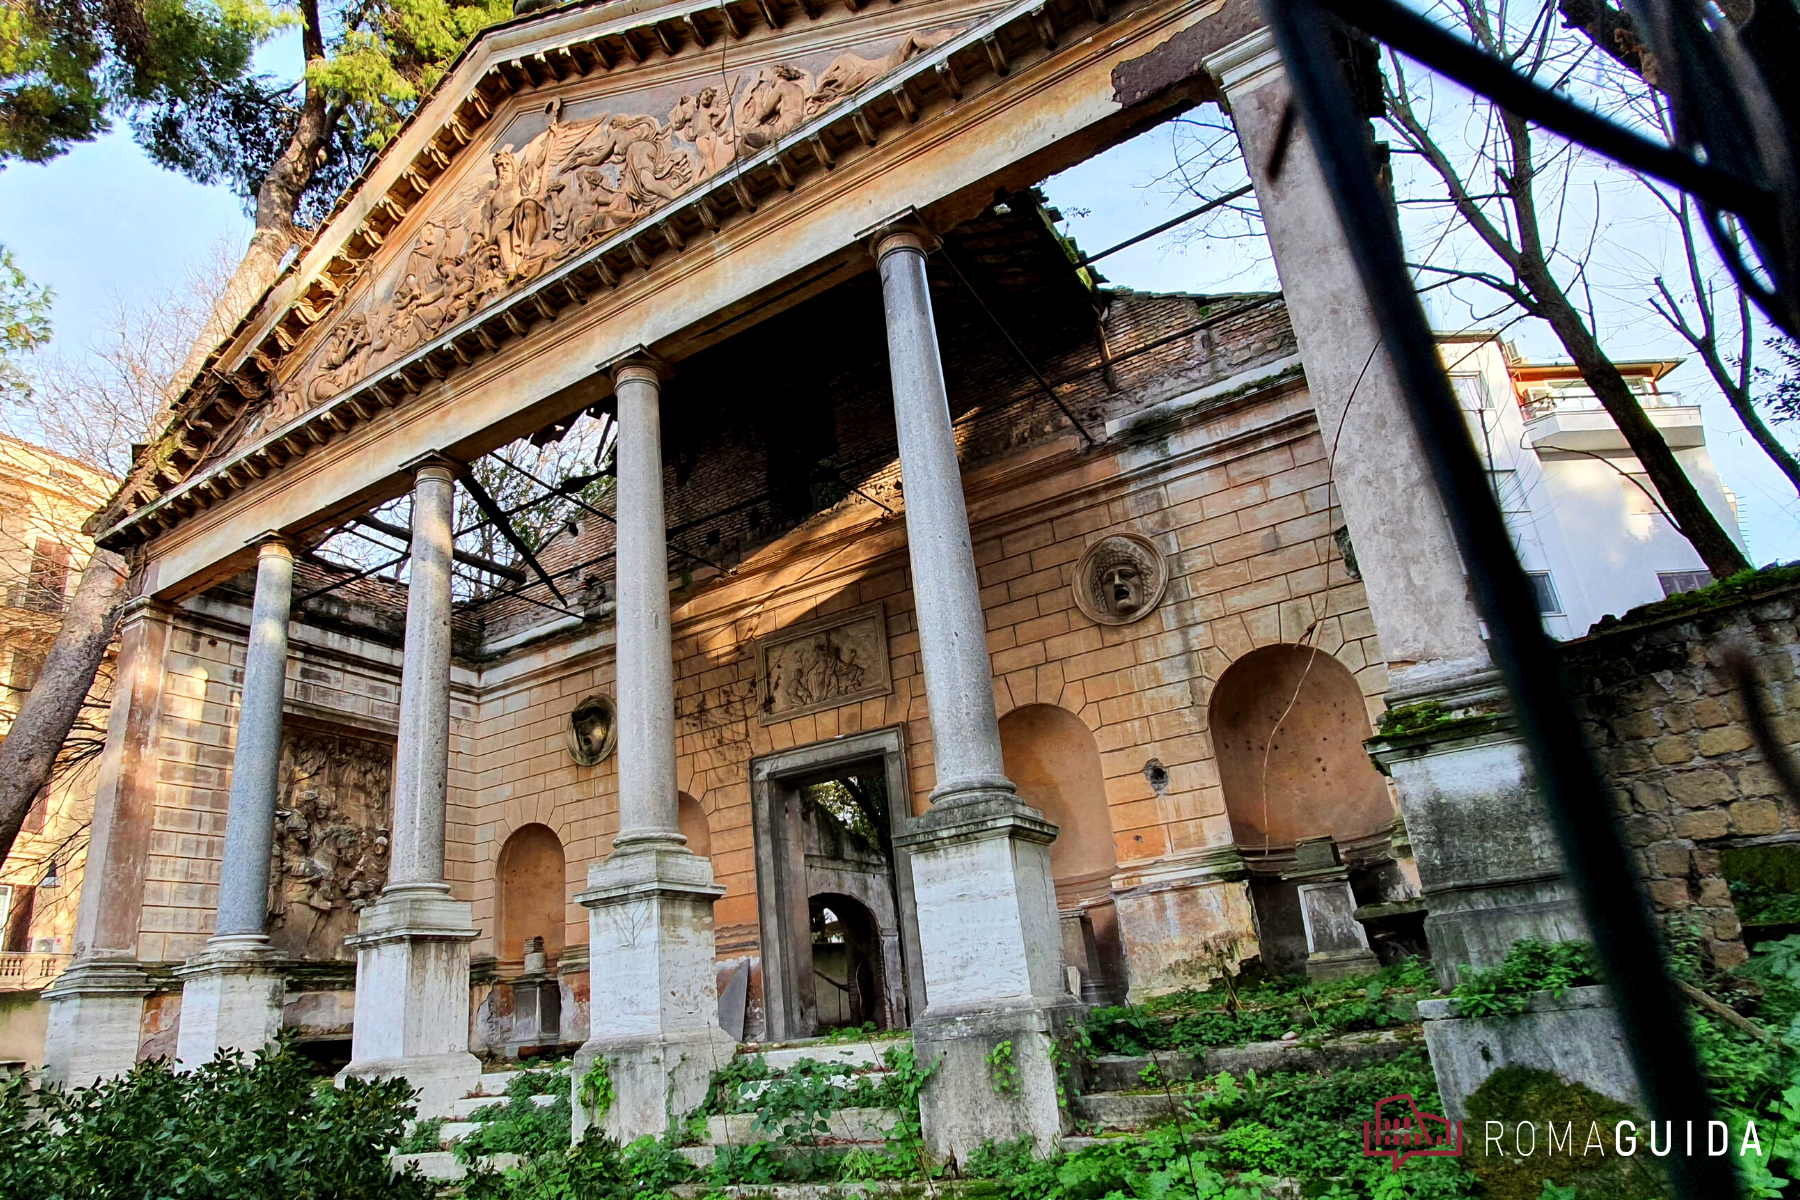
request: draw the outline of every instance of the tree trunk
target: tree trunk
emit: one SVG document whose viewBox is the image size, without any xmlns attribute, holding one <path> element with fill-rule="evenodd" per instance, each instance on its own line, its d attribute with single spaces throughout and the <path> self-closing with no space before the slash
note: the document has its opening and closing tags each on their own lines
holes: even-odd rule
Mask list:
<svg viewBox="0 0 1800 1200">
<path fill-rule="evenodd" d="M 1640 462 L 1678 530 L 1692 544 L 1715 579 L 1722 579 L 1748 568 L 1750 564 L 1704 502 L 1663 437 L 1630 390 L 1621 373 L 1604 352 L 1576 310 L 1546 272 L 1538 279 L 1534 263 L 1521 263 L 1521 271 L 1546 319 Z"/>
<path fill-rule="evenodd" d="M 301 115 L 287 147 L 260 184 L 256 198 L 254 230 L 248 246 L 208 320 L 196 338 L 183 365 L 171 381 L 165 403 L 171 405 L 189 388 L 205 361 L 274 282 L 289 251 L 304 239 L 293 219 L 300 200 L 328 148 L 341 111 L 328 105 L 322 87 L 306 82 Z M 301 6 L 304 23 L 303 40 L 308 72 L 323 66 L 325 54 L 316 0 L 304 0 Z"/>
<path fill-rule="evenodd" d="M 59 752 L 80 713 L 103 656 L 116 631 L 126 573 L 123 561 L 114 553 L 96 548 L 82 575 L 77 590 L 39 676 L 0 747 L 0 860 L 9 853 L 34 799 L 50 781 Z"/>
</svg>

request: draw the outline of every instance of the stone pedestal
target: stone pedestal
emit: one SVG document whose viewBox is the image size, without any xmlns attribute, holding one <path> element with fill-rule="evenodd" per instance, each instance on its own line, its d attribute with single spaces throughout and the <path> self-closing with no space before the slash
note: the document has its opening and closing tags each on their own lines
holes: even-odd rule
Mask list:
<svg viewBox="0 0 1800 1200">
<path fill-rule="evenodd" d="M 1449 1120 L 1466 1119 L 1466 1099 L 1501 1067 L 1518 1066 L 1550 1071 L 1566 1081 L 1582 1083 L 1609 1097 L 1634 1104 L 1640 1099 L 1619 1018 L 1603 986 L 1571 988 L 1562 997 L 1540 992 L 1527 998 L 1525 1011 L 1515 1016 L 1480 1018 L 1461 1017 L 1455 999 L 1421 1001 L 1423 1032 Z"/>
<path fill-rule="evenodd" d="M 144 998 L 152 991 L 147 974 L 135 959 L 92 959 L 73 963 L 43 995 L 50 1006 L 44 1056 L 44 1081 L 72 1087 L 88 1085 L 127 1073 L 137 1062 Z"/>
<path fill-rule="evenodd" d="M 419 1093 L 419 1118 L 448 1115 L 453 1102 L 467 1095 L 482 1074 L 479 1061 L 469 1051 L 469 945 L 479 933 L 473 926 L 471 904 L 450 898 L 447 886 L 390 887 L 375 904 L 362 912 L 358 933 L 345 940 L 357 953 L 357 987 L 351 1063 L 342 1074 L 362 1078 L 404 1076 Z"/>
<path fill-rule="evenodd" d="M 1042 1153 L 1058 1146 L 1066 1119 L 1058 1099 L 1056 1044 L 1082 1013 L 1082 1004 L 1067 992 L 1047 849 L 1057 830 L 1010 793 L 934 807 L 897 843 L 910 851 L 929 1006 L 912 1027 L 918 1057 L 935 1071 L 920 1100 L 925 1140 L 932 1153 L 960 1160 L 982 1143 L 1030 1137 Z"/>
<path fill-rule="evenodd" d="M 1380 966 L 1355 915 L 1357 906 L 1347 873 L 1331 837 L 1302 839 L 1297 845 L 1294 865 L 1281 878 L 1295 883 L 1308 949 L 1306 968 L 1309 978 L 1326 979 L 1374 971 Z"/>
<path fill-rule="evenodd" d="M 1507 715 L 1481 711 L 1477 700 L 1467 709 L 1449 708 L 1435 725 L 1409 734 L 1371 739 L 1368 745 L 1376 766 L 1394 778 L 1414 852 L 1422 895 L 1428 907 L 1425 927 L 1441 987 L 1454 987 L 1460 963 L 1479 968 L 1498 965 L 1514 942 L 1526 937 L 1551 942 L 1583 939 L 1589 936 L 1572 887 L 1564 876 L 1560 851 L 1541 800 L 1531 783 L 1528 753 Z"/>
<path fill-rule="evenodd" d="M 530 1048 L 553 1048 L 561 1041 L 561 987 L 556 972 L 550 968 L 542 937 L 533 937 L 527 941 L 523 959 L 523 974 L 512 984 L 513 1006 L 512 1032 L 503 1049 L 509 1058 L 517 1058 L 523 1050 Z"/>
<path fill-rule="evenodd" d="M 589 888 L 576 899 L 590 911 L 590 1037 L 575 1056 L 573 1134 L 577 1142 L 592 1123 L 621 1143 L 663 1131 L 703 1101 L 712 1072 L 731 1062 L 737 1043 L 719 1027 L 712 907 L 725 888 L 714 883 L 710 861 L 679 847 L 653 843 L 617 851 L 589 869 Z M 603 1061 L 614 1088 L 614 1101 L 605 1113 L 588 1113 L 581 1101 L 582 1081 L 597 1059 Z"/>
<path fill-rule="evenodd" d="M 1246 866 L 1235 848 L 1228 846 L 1163 857 L 1149 862 L 1120 864 L 1113 878 L 1113 896 L 1128 963 L 1129 999 L 1132 1003 L 1187 987 L 1203 986 L 1216 977 L 1220 963 L 1240 961 L 1260 954 Z"/>
<path fill-rule="evenodd" d="M 184 984 L 176 1057 L 182 1068 L 191 1069 L 209 1062 L 221 1049 L 252 1053 L 275 1041 L 281 1031 L 285 982 L 276 956 L 264 936 L 248 936 L 211 938 L 204 953 L 189 960 L 175 972 Z"/>
</svg>

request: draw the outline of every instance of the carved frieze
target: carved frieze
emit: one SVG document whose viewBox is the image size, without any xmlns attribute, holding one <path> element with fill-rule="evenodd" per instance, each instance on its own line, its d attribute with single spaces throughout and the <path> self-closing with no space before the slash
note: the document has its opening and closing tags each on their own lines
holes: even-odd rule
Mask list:
<svg viewBox="0 0 1800 1200">
<path fill-rule="evenodd" d="M 339 731 L 296 726 L 290 721 L 284 731 L 279 775 L 269 929 L 272 944 L 289 958 L 324 960 L 345 958 L 343 938 L 357 929 L 358 913 L 383 887 L 388 872 L 393 745 Z"/>
<path fill-rule="evenodd" d="M 654 211 L 748 155 L 774 143 L 815 115 L 961 31 L 951 28 L 893 38 L 833 56 L 749 66 L 702 87 L 671 85 L 622 96 L 556 98 L 509 121 L 475 169 L 445 177 L 445 194 L 372 284 L 348 296 L 344 310 L 293 371 L 284 373 L 276 396 L 244 435 L 252 439 L 323 403 L 568 258 Z"/>
<path fill-rule="evenodd" d="M 759 720 L 765 724 L 888 694 L 893 688 L 884 613 L 880 602 L 849 611 L 790 626 L 756 642 Z"/>
<path fill-rule="evenodd" d="M 1160 601 L 1167 586 L 1167 568 L 1163 553 L 1149 540 L 1136 534 L 1111 534 L 1089 546 L 1077 563 L 1071 586 L 1077 606 L 1084 615 L 1101 624 L 1120 625 L 1132 623 L 1149 614 Z"/>
</svg>

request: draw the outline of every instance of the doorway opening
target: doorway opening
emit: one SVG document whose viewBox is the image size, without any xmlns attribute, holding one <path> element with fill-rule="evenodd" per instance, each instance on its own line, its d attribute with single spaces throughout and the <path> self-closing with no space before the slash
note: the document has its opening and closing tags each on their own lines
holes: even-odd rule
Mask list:
<svg viewBox="0 0 1800 1200">
<path fill-rule="evenodd" d="M 756 852 L 766 1037 L 777 1041 L 813 1037 L 832 1029 L 873 1027 L 879 1030 L 905 1028 L 924 1002 L 908 859 L 893 842 L 909 821 L 902 736 L 888 728 L 765 756 L 752 763 L 753 825 Z"/>
</svg>

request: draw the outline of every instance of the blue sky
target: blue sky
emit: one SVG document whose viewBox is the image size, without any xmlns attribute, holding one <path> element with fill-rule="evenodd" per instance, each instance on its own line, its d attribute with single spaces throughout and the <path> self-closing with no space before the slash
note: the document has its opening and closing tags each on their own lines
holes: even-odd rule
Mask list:
<svg viewBox="0 0 1800 1200">
<path fill-rule="evenodd" d="M 223 240 L 236 253 L 252 228 L 238 201 L 222 187 L 202 187 L 150 165 L 125 132 L 117 131 L 43 166 L 13 165 L 0 171 L 0 242 L 11 248 L 28 276 L 55 289 L 55 338 L 66 354 L 99 337 L 116 298 L 129 302 L 177 287 L 184 272 Z M 1156 180 L 1172 160 L 1168 131 L 1157 129 L 1047 182 L 1045 189 L 1084 249 L 1091 251 L 1113 244 L 1192 206 L 1196 199 Z M 1743 430 L 1696 363 L 1689 361 L 1664 384 L 1702 402 L 1709 445 L 1725 483 L 1738 493 L 1754 562 L 1800 559 L 1800 501 Z M 1101 267 L 1111 283 L 1146 290 L 1205 292 L 1273 289 L 1274 275 L 1264 248 L 1253 241 L 1186 246 L 1173 232 L 1106 260 Z M 1608 348 L 1620 357 L 1681 356 L 1682 346 L 1672 334 L 1615 296 L 1601 295 Z M 1549 333 L 1526 323 L 1512 331 L 1530 357 L 1562 357 Z M 1798 431 L 1790 425 L 1779 430 L 1792 445 Z"/>
</svg>

